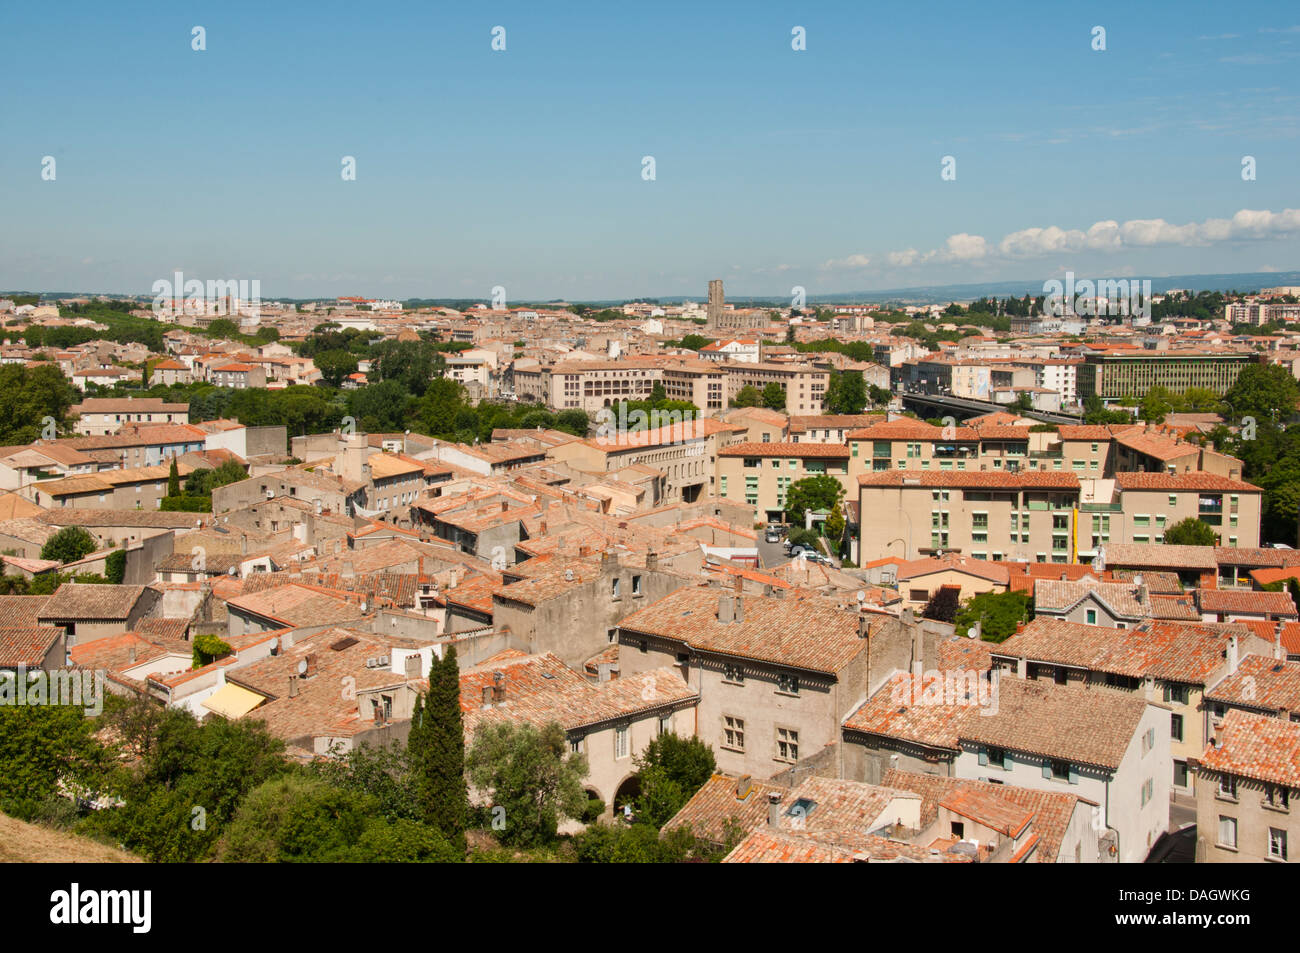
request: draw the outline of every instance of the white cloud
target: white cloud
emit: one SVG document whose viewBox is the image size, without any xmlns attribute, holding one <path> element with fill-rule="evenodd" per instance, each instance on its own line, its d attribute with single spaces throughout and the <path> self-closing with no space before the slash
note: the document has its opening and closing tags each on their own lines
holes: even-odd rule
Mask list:
<svg viewBox="0 0 1300 953">
<path fill-rule="evenodd" d="M 885 257 L 890 266 L 907 268 L 936 259 L 946 262 L 970 262 L 994 257 L 1011 260 L 1040 258 L 1086 250 L 1116 252 L 1126 249 L 1161 246 L 1188 247 L 1204 246 L 1222 242 L 1268 239 L 1300 233 L 1300 209 L 1287 209 L 1279 212 L 1242 209 L 1229 219 L 1212 218 L 1200 223 L 1173 224 L 1161 218 L 1131 220 L 1121 223 L 1115 220 L 1098 221 L 1084 230 L 1062 228 L 1058 226 L 1032 227 L 1009 233 L 994 245 L 978 234 L 960 233 L 949 236 L 940 249 L 922 253 L 914 248 L 890 252 Z M 863 254 L 830 261 L 823 268 L 853 262 L 852 267 L 864 267 L 871 260 Z"/>
<path fill-rule="evenodd" d="M 832 259 L 824 262 L 821 268 L 825 270 L 859 269 L 864 268 L 870 265 L 871 259 L 869 256 L 862 254 L 855 254 L 839 259 Z"/>
</svg>

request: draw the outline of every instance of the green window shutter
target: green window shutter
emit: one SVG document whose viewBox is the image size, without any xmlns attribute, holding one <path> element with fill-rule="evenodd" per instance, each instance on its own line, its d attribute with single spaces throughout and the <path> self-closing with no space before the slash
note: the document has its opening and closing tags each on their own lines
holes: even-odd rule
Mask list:
<svg viewBox="0 0 1300 953">
<path fill-rule="evenodd" d="M 988 754 L 987 749 L 981 748 L 978 754 L 978 762 L 980 766 L 986 766 L 988 763 Z"/>
<path fill-rule="evenodd" d="M 1042 766 L 1042 776 L 1046 779 L 1051 779 L 1052 775 L 1051 764 L 1049 759 L 1044 759 Z"/>
<path fill-rule="evenodd" d="M 1072 763 L 1069 766 L 1069 784 L 1078 784 L 1078 773 L 1077 766 Z"/>
</svg>

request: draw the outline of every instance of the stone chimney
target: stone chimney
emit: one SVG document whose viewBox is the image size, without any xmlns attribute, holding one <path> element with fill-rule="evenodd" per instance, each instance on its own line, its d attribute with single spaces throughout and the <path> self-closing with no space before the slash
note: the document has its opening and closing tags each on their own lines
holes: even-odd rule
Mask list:
<svg viewBox="0 0 1300 953">
<path fill-rule="evenodd" d="M 499 704 L 504 702 L 506 697 L 506 681 L 504 672 L 497 671 L 493 673 L 493 689 L 495 701 Z"/>
<path fill-rule="evenodd" d="M 781 795 L 776 792 L 769 792 L 767 796 L 768 800 L 768 826 L 774 829 L 779 828 L 780 808 Z"/>
<path fill-rule="evenodd" d="M 718 621 L 723 624 L 729 624 L 733 621 L 734 607 L 734 597 L 729 593 L 722 593 L 719 598 Z"/>
<path fill-rule="evenodd" d="M 1274 647 L 1274 661 L 1281 662 L 1285 660 L 1285 656 L 1282 645 L 1281 634 L 1284 623 L 1279 620 L 1276 624 Z"/>
<path fill-rule="evenodd" d="M 404 663 L 404 673 L 407 677 L 414 678 L 420 677 L 421 671 L 421 657 L 417 655 L 406 656 Z"/>
<path fill-rule="evenodd" d="M 653 549 L 649 549 L 646 554 L 645 563 L 646 569 L 652 571 L 657 569 L 658 557 L 657 553 Z"/>
<path fill-rule="evenodd" d="M 484 685 L 482 689 L 482 707 L 486 709 L 491 707 L 493 696 L 493 688 L 489 685 Z"/>
<path fill-rule="evenodd" d="M 597 679 L 599 683 L 604 683 L 611 680 L 612 663 L 606 662 L 601 662 L 597 664 Z"/>
<path fill-rule="evenodd" d="M 734 598 L 734 621 L 739 622 L 744 622 L 744 609 L 743 596 L 737 592 Z"/>
<path fill-rule="evenodd" d="M 1238 640 L 1236 635 L 1229 635 L 1226 651 L 1226 656 L 1229 675 L 1236 673 L 1239 661 L 1238 654 Z"/>
<path fill-rule="evenodd" d="M 289 699 L 298 696 L 298 675 L 290 675 L 288 678 L 289 685 L 288 694 Z"/>
</svg>

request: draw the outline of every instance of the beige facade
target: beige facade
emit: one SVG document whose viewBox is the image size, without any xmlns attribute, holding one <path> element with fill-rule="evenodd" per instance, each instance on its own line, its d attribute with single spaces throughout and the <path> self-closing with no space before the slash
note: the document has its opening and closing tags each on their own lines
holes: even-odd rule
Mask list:
<svg viewBox="0 0 1300 953">
<path fill-rule="evenodd" d="M 748 442 L 734 445 L 718 452 L 716 493 L 721 498 L 743 503 L 753 509 L 756 522 L 781 520 L 789 487 L 800 480 L 817 476 L 828 475 L 837 479 L 845 489 L 846 497 L 853 492 L 848 463 L 848 449 L 841 445 Z"/>
<path fill-rule="evenodd" d="M 720 365 L 727 377 L 727 400 L 733 399 L 741 389 L 749 385 L 760 391 L 769 384 L 777 383 L 786 394 L 785 412 L 789 414 L 821 414 L 830 372 L 806 364 L 748 363 L 735 362 Z"/>
</svg>

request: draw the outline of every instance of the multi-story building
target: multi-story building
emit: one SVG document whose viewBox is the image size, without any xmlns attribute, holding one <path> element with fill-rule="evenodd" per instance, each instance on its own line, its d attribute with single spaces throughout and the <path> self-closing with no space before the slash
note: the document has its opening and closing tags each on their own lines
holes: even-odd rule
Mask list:
<svg viewBox="0 0 1300 953">
<path fill-rule="evenodd" d="M 84 435 L 103 435 L 115 433 L 124 425 L 130 423 L 163 424 L 189 424 L 189 403 L 170 403 L 157 398 L 129 398 L 88 398 L 70 408 L 68 412 L 78 417 L 74 427 L 76 433 Z"/>
<path fill-rule="evenodd" d="M 1197 777 L 1197 863 L 1291 862 L 1290 841 L 1300 836 L 1300 808 L 1293 810 L 1300 788 L 1300 723 L 1239 710 L 1229 710 L 1214 734 L 1214 739 L 1193 767 Z"/>
<path fill-rule="evenodd" d="M 742 388 L 749 386 L 761 391 L 769 384 L 775 383 L 781 387 L 786 397 L 784 411 L 789 414 L 821 414 L 830 372 L 807 364 L 781 364 L 762 362 L 758 363 L 729 363 L 719 365 L 727 376 L 727 396 L 730 401 Z"/>
<path fill-rule="evenodd" d="M 756 521 L 782 521 L 788 489 L 795 482 L 813 476 L 829 475 L 837 478 L 849 496 L 853 491 L 849 470 L 849 449 L 843 444 L 817 443 L 746 443 L 732 445 L 718 451 L 716 492 L 719 497 L 744 503 L 753 508 Z"/>
<path fill-rule="evenodd" d="M 910 560 L 922 555 L 954 551 L 983 559 L 1066 563 L 1074 561 L 1073 538 L 1080 486 L 1075 474 L 1031 471 L 1011 472 L 909 471 L 897 470 L 862 474 L 858 477 L 862 561 L 894 554 Z"/>
<path fill-rule="evenodd" d="M 1192 388 L 1205 388 L 1221 395 L 1231 388 L 1243 368 L 1262 362 L 1262 355 L 1254 353 L 1161 351 L 1157 353 L 1126 350 L 1087 354 L 1078 369 L 1078 395 L 1082 401 L 1094 395 L 1104 401 L 1114 401 L 1126 397 L 1139 397 L 1155 386 L 1163 386 L 1177 394 Z"/>
</svg>

